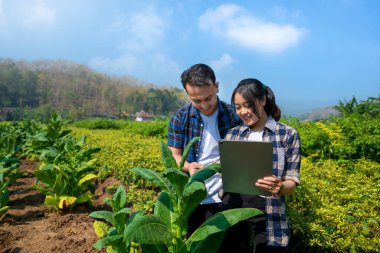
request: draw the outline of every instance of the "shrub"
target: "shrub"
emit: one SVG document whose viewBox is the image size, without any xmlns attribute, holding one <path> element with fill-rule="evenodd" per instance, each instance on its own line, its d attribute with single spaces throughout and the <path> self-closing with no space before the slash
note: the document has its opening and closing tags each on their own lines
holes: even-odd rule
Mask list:
<svg viewBox="0 0 380 253">
<path fill-rule="evenodd" d="M 380 252 L 380 194 L 380 164 L 365 160 L 360 160 L 355 163 L 353 169 L 349 169 L 332 160 L 321 161 L 315 164 L 308 159 L 302 159 L 301 184 L 293 195 L 287 196 L 287 202 L 289 206 L 289 212 L 294 235 L 294 252 L 346 252 L 353 250 L 368 252 Z"/>
</svg>

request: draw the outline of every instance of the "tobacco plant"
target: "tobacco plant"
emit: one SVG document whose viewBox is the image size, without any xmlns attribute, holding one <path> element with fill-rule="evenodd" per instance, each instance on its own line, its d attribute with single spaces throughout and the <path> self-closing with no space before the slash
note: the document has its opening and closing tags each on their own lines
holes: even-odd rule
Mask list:
<svg viewBox="0 0 380 253">
<path fill-rule="evenodd" d="M 8 187 L 15 182 L 17 178 L 21 176 L 17 169 L 20 163 L 19 159 L 11 157 L 12 156 L 8 155 L 0 159 L 0 217 L 7 212 L 9 208 L 7 205 L 9 201 L 9 194 Z"/>
<path fill-rule="evenodd" d="M 71 208 L 80 203 L 91 202 L 92 194 L 96 189 L 92 181 L 96 178 L 96 167 L 94 166 L 96 159 L 92 159 L 93 154 L 99 152 L 101 149 L 92 147 L 88 148 L 84 148 L 85 141 L 85 137 L 80 138 L 78 142 L 72 137 L 63 139 L 65 140 L 58 148 L 52 148 L 44 150 L 41 154 L 40 158 L 44 161 L 38 170 L 34 171 L 32 174 L 38 178 L 37 184 L 32 186 L 46 195 L 45 204 L 55 209 L 60 209 Z"/>
<path fill-rule="evenodd" d="M 95 249 L 100 250 L 104 247 L 106 247 L 108 253 L 121 253 L 126 252 L 133 253 L 138 252 L 138 244 L 128 241 L 124 241 L 124 231 L 126 227 L 133 220 L 135 216 L 139 215 L 139 212 L 133 213 L 130 208 L 125 207 L 127 201 L 127 197 L 125 189 L 120 185 L 114 195 L 112 199 L 108 198 L 104 199 L 104 203 L 110 207 L 112 211 L 95 211 L 90 213 L 90 217 L 97 219 L 102 219 L 107 222 L 95 221 L 93 226 L 96 233 L 101 239 L 96 242 L 93 246 Z M 113 225 L 110 228 L 109 224 Z"/>
<path fill-rule="evenodd" d="M 206 196 L 207 192 L 203 182 L 210 177 L 221 170 L 220 164 L 214 164 L 207 166 L 190 176 L 181 171 L 191 146 L 195 142 L 200 138 L 194 138 L 186 147 L 181 161 L 178 166 L 170 150 L 163 141 L 161 144 L 162 155 L 166 170 L 161 174 L 150 169 L 140 168 L 135 168 L 131 170 L 157 186 L 162 190 L 156 202 L 153 215 L 139 215 L 124 229 L 124 240 L 134 242 L 141 244 L 142 250 L 150 253 L 159 252 L 185 253 L 192 252 L 216 252 L 219 247 L 224 236 L 224 230 L 238 222 L 262 213 L 259 209 L 249 208 L 245 208 L 233 209 L 217 213 L 205 221 L 191 236 L 187 238 L 187 220 L 190 215 Z"/>
<path fill-rule="evenodd" d="M 39 127 L 35 124 L 29 124 L 29 130 L 32 130 L 25 143 L 23 146 L 23 155 L 28 157 L 35 156 L 39 157 L 45 150 L 53 148 L 60 149 L 64 143 L 66 138 L 70 138 L 70 130 L 65 130 L 64 127 L 65 123 L 62 119 L 60 115 L 53 113 L 45 128 Z"/>
</svg>

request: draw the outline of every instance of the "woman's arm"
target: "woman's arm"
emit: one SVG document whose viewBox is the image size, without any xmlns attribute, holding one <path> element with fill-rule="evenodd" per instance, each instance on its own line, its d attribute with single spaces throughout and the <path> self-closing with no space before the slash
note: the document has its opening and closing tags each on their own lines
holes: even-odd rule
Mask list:
<svg viewBox="0 0 380 253">
<path fill-rule="evenodd" d="M 287 179 L 283 181 L 275 176 L 268 176 L 270 177 L 265 177 L 261 179 L 258 179 L 255 185 L 259 188 L 267 191 L 277 195 L 284 195 L 292 193 L 297 186 L 296 182 L 290 179 Z"/>
</svg>

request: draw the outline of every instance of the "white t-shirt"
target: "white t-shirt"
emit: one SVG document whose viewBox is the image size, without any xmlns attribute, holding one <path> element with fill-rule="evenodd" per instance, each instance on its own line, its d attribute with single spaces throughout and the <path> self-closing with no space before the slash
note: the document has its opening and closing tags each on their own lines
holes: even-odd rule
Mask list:
<svg viewBox="0 0 380 253">
<path fill-rule="evenodd" d="M 263 140 L 263 130 L 259 131 L 250 131 L 248 138 L 249 141 L 258 141 L 262 142 Z"/>
<path fill-rule="evenodd" d="M 219 144 L 220 137 L 218 127 L 217 115 L 219 114 L 217 109 L 212 115 L 208 116 L 200 114 L 203 121 L 203 131 L 200 149 L 198 162 L 204 166 L 220 160 L 219 149 Z M 207 195 L 205 199 L 200 204 L 206 204 L 222 202 L 218 195 L 219 192 L 222 187 L 222 180 L 219 172 L 205 181 L 205 185 L 207 190 Z"/>
</svg>

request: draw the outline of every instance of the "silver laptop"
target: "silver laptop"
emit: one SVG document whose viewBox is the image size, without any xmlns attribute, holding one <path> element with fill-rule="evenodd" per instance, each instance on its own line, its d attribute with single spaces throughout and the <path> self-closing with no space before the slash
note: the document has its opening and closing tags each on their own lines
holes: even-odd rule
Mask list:
<svg viewBox="0 0 380 253">
<path fill-rule="evenodd" d="M 233 140 L 225 140 L 221 139 L 219 143 L 220 158 L 223 184 L 223 188 L 225 192 L 229 192 L 253 195 L 272 195 L 268 191 L 262 190 L 254 186 L 257 179 L 273 175 L 273 148 L 272 143 L 268 142 L 243 141 Z"/>
</svg>

